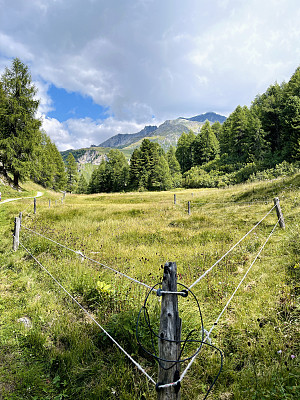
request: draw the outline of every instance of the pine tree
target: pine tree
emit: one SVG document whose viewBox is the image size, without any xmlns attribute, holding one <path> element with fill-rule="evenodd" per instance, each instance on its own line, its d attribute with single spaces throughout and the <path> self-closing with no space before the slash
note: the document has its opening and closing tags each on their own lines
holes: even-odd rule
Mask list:
<svg viewBox="0 0 300 400">
<path fill-rule="evenodd" d="M 169 167 L 172 183 L 172 187 L 175 188 L 180 187 L 181 185 L 182 173 L 181 175 L 180 165 L 176 157 L 175 150 L 176 149 L 172 146 L 168 149 L 167 155 L 167 159 Z"/>
<path fill-rule="evenodd" d="M 282 152 L 284 159 L 291 162 L 300 160 L 300 98 L 297 96 L 291 96 L 288 100 L 282 113 L 283 132 L 284 142 L 283 148 Z"/>
<path fill-rule="evenodd" d="M 194 166 L 203 164 L 216 158 L 219 153 L 219 143 L 208 120 L 206 121 L 202 127 L 200 133 L 196 136 L 192 145 L 193 147 L 193 153 L 194 157 L 193 164 Z"/>
<path fill-rule="evenodd" d="M 76 191 L 76 193 L 81 194 L 86 194 L 88 190 L 88 184 L 83 174 L 81 174 L 79 179 L 78 184 Z"/>
<path fill-rule="evenodd" d="M 0 155 L 3 168 L 14 175 L 14 185 L 18 186 L 20 180 L 24 180 L 29 176 L 31 164 L 34 159 L 34 155 L 36 148 L 39 144 L 41 136 L 38 132 L 42 122 L 35 117 L 39 103 L 35 98 L 37 90 L 32 83 L 30 74 L 28 68 L 17 58 L 15 58 L 10 69 L 6 68 L 4 73 L 1 78 L 2 84 L 2 88 L 5 94 L 5 100 L 2 99 L 1 114 L 1 119 L 2 127 L 0 131 Z"/>
<path fill-rule="evenodd" d="M 125 190 L 128 184 L 129 172 L 129 167 L 125 155 L 120 151 L 116 149 L 112 149 L 114 150 L 110 150 L 107 156 L 108 160 L 106 164 L 106 173 L 107 187 L 107 191 L 112 192 L 122 191 Z"/>
<path fill-rule="evenodd" d="M 179 163 L 181 168 L 181 172 L 183 173 L 187 171 L 192 167 L 194 160 L 193 150 L 193 146 L 192 145 L 194 141 L 196 136 L 195 135 L 192 131 L 189 131 L 188 135 L 184 132 L 178 140 L 176 152 L 176 157 Z"/>
<path fill-rule="evenodd" d="M 78 173 L 77 164 L 73 155 L 71 154 L 73 153 L 69 153 L 66 162 L 67 184 L 67 191 L 71 193 L 72 192 L 76 189 L 78 177 Z"/>
</svg>

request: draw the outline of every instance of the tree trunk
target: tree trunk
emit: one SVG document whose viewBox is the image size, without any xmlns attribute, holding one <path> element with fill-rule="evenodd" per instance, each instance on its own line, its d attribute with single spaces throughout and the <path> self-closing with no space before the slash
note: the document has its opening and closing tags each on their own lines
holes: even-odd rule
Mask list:
<svg viewBox="0 0 300 400">
<path fill-rule="evenodd" d="M 13 174 L 14 178 L 14 186 L 17 188 L 19 185 L 19 176 L 20 176 L 18 172 L 17 172 Z"/>
</svg>

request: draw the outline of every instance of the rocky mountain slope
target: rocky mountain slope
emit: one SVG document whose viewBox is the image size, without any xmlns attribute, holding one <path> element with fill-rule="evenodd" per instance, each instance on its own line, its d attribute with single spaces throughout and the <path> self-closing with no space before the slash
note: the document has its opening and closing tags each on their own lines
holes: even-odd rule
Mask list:
<svg viewBox="0 0 300 400">
<path fill-rule="evenodd" d="M 181 117 L 173 120 L 168 120 L 158 126 L 146 126 L 139 132 L 131 134 L 118 134 L 113 136 L 102 143 L 98 146 L 92 146 L 88 148 L 73 150 L 69 150 L 61 152 L 64 162 L 71 151 L 81 169 L 86 164 L 99 165 L 102 160 L 106 159 L 106 155 L 111 148 L 119 148 L 125 155 L 129 159 L 134 149 L 140 146 L 141 142 L 145 138 L 158 143 L 163 147 L 165 151 L 169 149 L 170 146 L 176 146 L 178 140 L 183 132 L 188 132 L 191 130 L 196 134 L 198 133 L 205 122 L 207 120 L 212 123 L 218 121 L 222 124 L 226 119 L 226 117 L 212 112 L 207 113 L 189 118 L 185 118 Z"/>
<path fill-rule="evenodd" d="M 112 137 L 99 145 L 101 147 L 119 148 L 120 149 L 128 147 L 133 148 L 137 147 L 140 141 L 145 138 L 152 138 L 152 140 L 157 142 L 164 147 L 168 147 L 171 145 L 176 145 L 178 139 L 182 133 L 191 130 L 195 133 L 198 133 L 205 122 L 207 120 L 213 123 L 217 121 L 223 123 L 227 118 L 223 116 L 212 112 L 207 113 L 189 118 L 185 118 L 181 117 L 174 120 L 168 120 L 166 121 L 158 127 L 154 126 L 147 126 L 139 132 L 131 134 L 119 134 Z"/>
</svg>

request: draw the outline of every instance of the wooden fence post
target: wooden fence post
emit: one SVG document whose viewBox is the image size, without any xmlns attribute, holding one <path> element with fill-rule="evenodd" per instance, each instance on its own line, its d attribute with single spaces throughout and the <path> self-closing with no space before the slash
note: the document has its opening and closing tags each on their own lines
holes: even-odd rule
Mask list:
<svg viewBox="0 0 300 400">
<path fill-rule="evenodd" d="M 36 199 L 34 196 L 34 214 L 36 214 Z"/>
<path fill-rule="evenodd" d="M 176 194 L 174 194 L 174 204 L 176 204 Z"/>
<path fill-rule="evenodd" d="M 14 222 L 14 226 L 13 243 L 13 250 L 16 251 L 18 250 L 19 245 L 19 241 L 20 223 L 20 218 L 18 217 L 16 217 Z"/>
<path fill-rule="evenodd" d="M 173 362 L 160 361 L 158 375 L 158 384 L 164 384 L 171 383 L 178 380 L 180 377 L 180 364 L 174 362 L 174 361 L 179 359 L 181 346 L 180 342 L 181 338 L 181 319 L 179 318 L 178 307 L 178 294 L 162 294 L 161 309 L 160 323 L 158 344 L 159 348 L 159 355 L 160 359 L 168 360 L 172 360 Z M 177 292 L 177 267 L 175 262 L 167 262 L 164 267 L 164 271 L 162 285 L 162 291 L 166 291 Z M 158 400 L 180 400 L 181 396 L 179 383 L 178 385 L 165 388 L 158 388 Z"/>
<path fill-rule="evenodd" d="M 20 212 L 19 215 L 20 222 L 20 226 L 21 228 L 22 220 L 22 212 Z"/>
<path fill-rule="evenodd" d="M 188 215 L 191 215 L 191 205 L 189 200 L 188 203 Z"/>
<path fill-rule="evenodd" d="M 51 200 L 49 198 L 49 209 L 51 206 Z"/>
<path fill-rule="evenodd" d="M 284 229 L 285 228 L 285 224 L 283 216 L 279 202 L 279 198 L 277 197 L 274 198 L 274 203 L 276 207 L 275 207 L 278 219 L 279 219 L 279 223 L 280 227 Z"/>
</svg>

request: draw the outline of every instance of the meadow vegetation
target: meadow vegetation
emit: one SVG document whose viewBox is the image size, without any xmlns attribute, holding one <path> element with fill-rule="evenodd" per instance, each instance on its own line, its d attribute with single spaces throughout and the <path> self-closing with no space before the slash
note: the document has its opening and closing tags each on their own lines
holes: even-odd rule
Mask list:
<svg viewBox="0 0 300 400">
<path fill-rule="evenodd" d="M 279 197 L 287 229 L 277 228 L 211 335 L 212 343 L 223 351 L 224 366 L 217 382 L 208 398 L 224 400 L 277 399 L 295 400 L 300 397 L 299 374 L 299 350 L 300 198 L 299 193 L 300 175 L 296 174 L 271 181 L 249 183 L 226 188 L 194 189 L 166 191 L 84 195 L 67 195 L 63 203 L 60 194 L 27 184 L 23 196 L 40 189 L 45 195 L 37 200 L 37 213 L 33 214 L 32 200 L 26 199 L 0 205 L 0 308 L 1 312 L 0 335 L 0 398 L 4 400 L 31 399 L 39 400 L 82 399 L 156 399 L 155 387 L 58 286 L 33 259 L 24 247 L 57 279 L 155 380 L 157 376 L 157 363 L 138 347 L 135 336 L 136 319 L 149 290 L 89 260 L 82 261 L 80 256 L 30 231 L 26 227 L 89 257 L 151 286 L 161 282 L 165 261 L 177 262 L 179 283 L 189 286 L 262 218 L 273 206 L 273 197 Z M 205 329 L 209 330 L 275 225 L 277 218 L 274 209 L 259 226 L 192 289 L 200 304 Z M 202 399 L 219 370 L 220 362 L 218 354 L 205 345 L 182 383 L 182 399 Z M 179 305 L 184 337 L 194 328 L 198 333 L 201 327 L 197 306 L 191 295 L 180 299 Z M 23 210 L 23 219 L 20 239 L 22 244 L 17 252 L 12 251 L 12 231 L 14 218 Z M 159 321 L 159 297 L 150 295 L 149 306 L 151 325 L 157 328 Z M 147 347 L 150 340 L 146 325 L 141 322 L 140 337 Z M 187 214 L 187 201 L 191 201 L 191 215 Z M 187 345 L 185 357 L 194 349 Z"/>
</svg>

